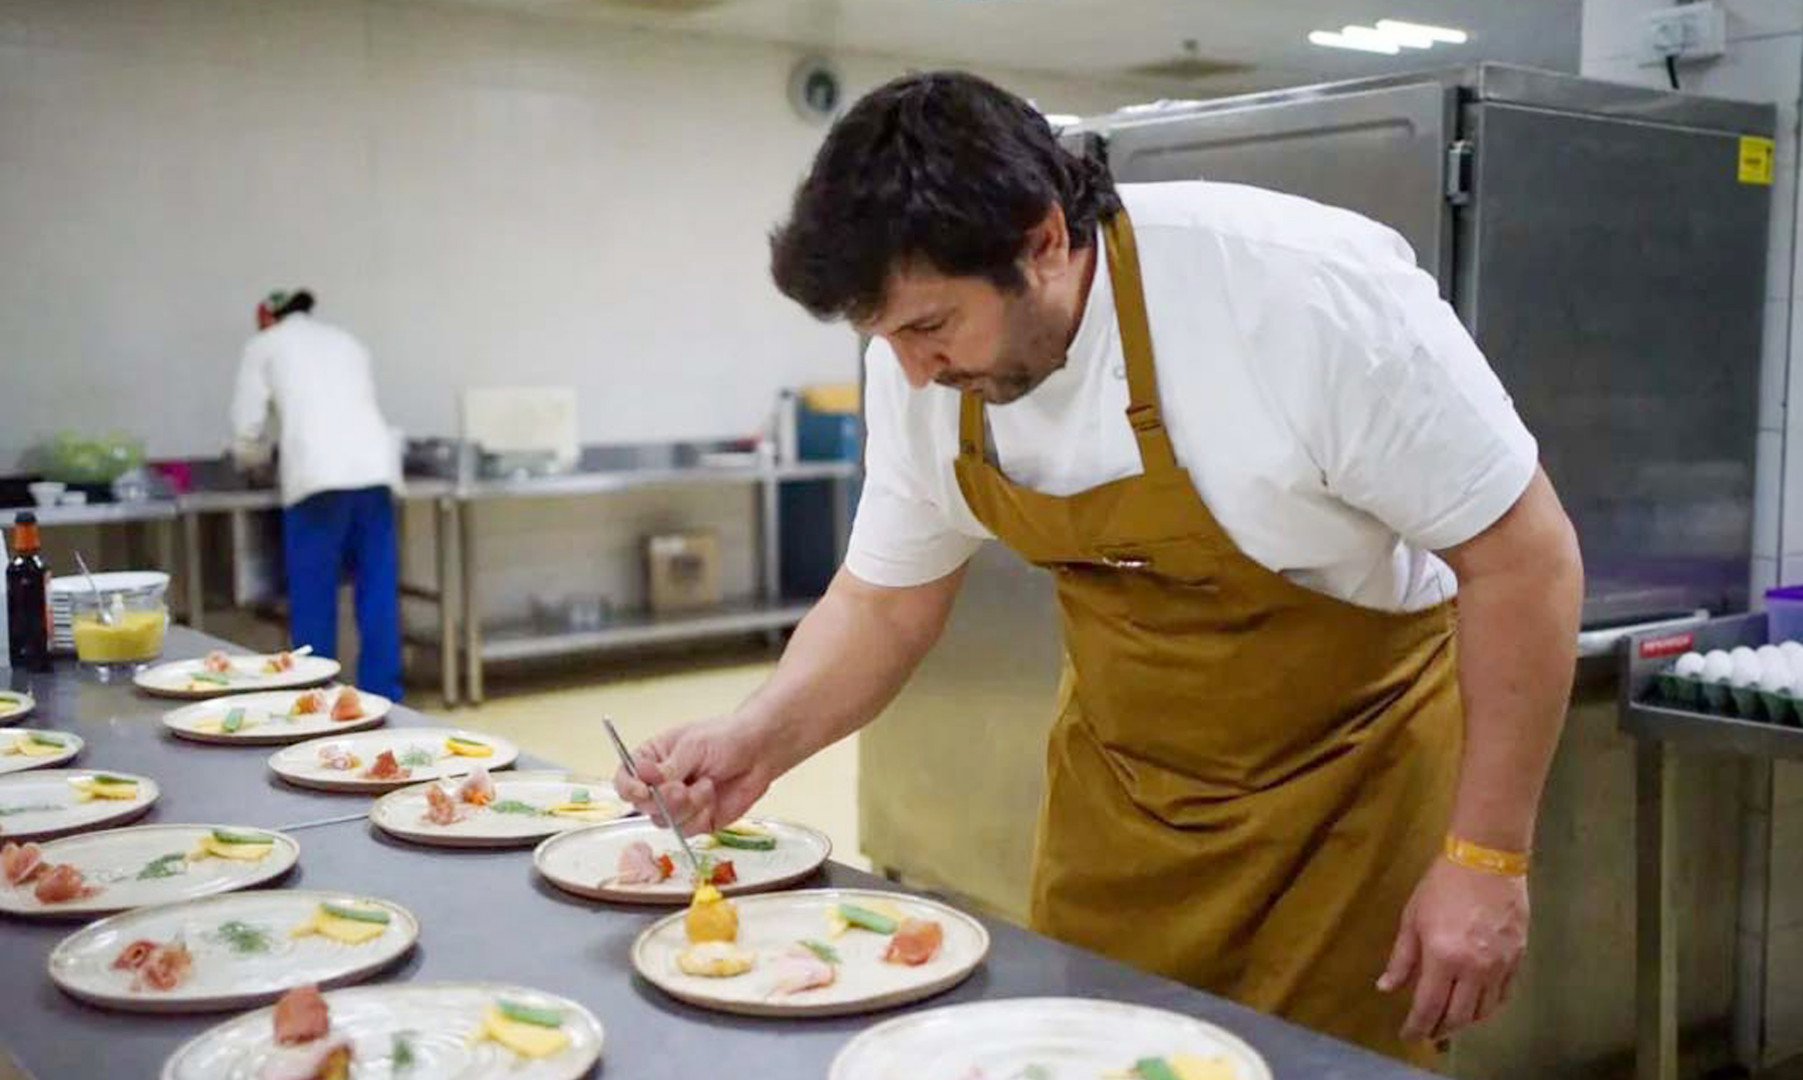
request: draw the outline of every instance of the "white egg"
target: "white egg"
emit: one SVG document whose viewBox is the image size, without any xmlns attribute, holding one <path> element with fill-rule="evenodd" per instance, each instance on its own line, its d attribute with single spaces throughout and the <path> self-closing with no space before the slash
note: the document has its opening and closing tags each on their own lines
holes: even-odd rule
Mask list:
<svg viewBox="0 0 1803 1080">
<path fill-rule="evenodd" d="M 1757 684 L 1760 690 L 1775 693 L 1789 692 L 1795 681 L 1787 665 L 1781 663 L 1763 670 Z"/>
<path fill-rule="evenodd" d="M 1757 654 L 1751 647 L 1741 646 L 1733 649 L 1730 653 L 1731 660 L 1738 662 L 1744 657 L 1755 660 L 1757 659 Z"/>
<path fill-rule="evenodd" d="M 1750 687 L 1759 680 L 1761 669 L 1757 657 L 1749 651 L 1743 655 L 1737 651 L 1732 657 L 1732 667 L 1730 685 L 1737 689 Z"/>
<path fill-rule="evenodd" d="M 1779 650 L 1791 663 L 1794 667 L 1803 663 L 1803 644 L 1796 641 L 1785 641 L 1778 645 Z"/>
<path fill-rule="evenodd" d="M 1693 651 L 1683 654 L 1676 662 L 1674 669 L 1675 674 L 1684 678 L 1696 678 L 1701 676 L 1705 667 L 1705 659 L 1702 654 Z"/>
<path fill-rule="evenodd" d="M 1728 653 L 1720 650 L 1714 650 L 1705 655 L 1705 664 L 1702 675 L 1703 679 L 1708 682 L 1717 683 L 1727 682 L 1732 674 L 1732 661 Z"/>
<path fill-rule="evenodd" d="M 1758 648 L 1755 653 L 1762 669 L 1784 659 L 1782 652 L 1777 646 L 1768 644 Z"/>
</svg>

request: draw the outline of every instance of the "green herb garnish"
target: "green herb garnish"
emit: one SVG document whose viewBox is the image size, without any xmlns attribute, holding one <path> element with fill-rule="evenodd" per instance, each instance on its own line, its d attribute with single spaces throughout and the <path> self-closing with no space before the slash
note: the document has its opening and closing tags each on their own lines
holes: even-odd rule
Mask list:
<svg viewBox="0 0 1803 1080">
<path fill-rule="evenodd" d="M 225 675 L 211 672 L 195 672 L 190 675 L 191 681 L 220 686 L 229 685 L 229 680 Z"/>
<path fill-rule="evenodd" d="M 737 833 L 727 830 L 719 830 L 712 833 L 714 840 L 721 846 L 744 850 L 767 851 L 773 850 L 777 845 L 776 838 L 769 836 L 756 836 Z"/>
<path fill-rule="evenodd" d="M 157 858 L 146 864 L 136 875 L 137 880 L 145 880 L 158 879 L 176 876 L 185 872 L 186 856 L 183 852 L 174 852 Z"/>
<path fill-rule="evenodd" d="M 245 718 L 245 711 L 242 707 L 229 710 L 221 722 L 221 731 L 227 733 L 235 733 L 242 728 Z"/>
<path fill-rule="evenodd" d="M 110 774 L 96 773 L 88 777 L 92 782 L 102 784 L 119 786 L 123 785 L 127 786 L 136 785 L 138 781 L 134 779 Z"/>
<path fill-rule="evenodd" d="M 881 934 L 891 934 L 897 929 L 898 923 L 891 918 L 858 906 L 849 904 L 840 904 L 838 909 L 840 916 L 852 925 Z"/>
<path fill-rule="evenodd" d="M 64 740 L 58 737 L 54 737 L 34 731 L 29 733 L 27 737 L 28 741 L 40 745 L 62 748 L 68 745 Z"/>
<path fill-rule="evenodd" d="M 232 951 L 240 955 L 266 953 L 270 947 L 270 935 L 266 928 L 234 920 L 222 924 L 210 935 L 212 939 L 227 945 Z"/>
<path fill-rule="evenodd" d="M 1030 1064 L 1015 1074 L 1015 1080 L 1054 1080 L 1053 1074 L 1050 1069 L 1038 1064 Z"/>
<path fill-rule="evenodd" d="M 53 804 L 24 804 L 11 806 L 0 806 L 0 816 L 6 816 L 18 814 L 37 812 L 52 812 L 64 809 L 62 806 Z"/>
<path fill-rule="evenodd" d="M 1140 1080 L 1181 1080 L 1173 1068 L 1162 1058 L 1151 1057 L 1139 1060 L 1135 1063 L 1133 1071 Z"/>
<path fill-rule="evenodd" d="M 464 746 L 479 748 L 489 748 L 488 744 L 475 740 L 463 738 L 455 736 L 447 736 L 447 741 L 453 743 Z"/>
<path fill-rule="evenodd" d="M 503 1016 L 512 1021 L 548 1028 L 561 1028 L 563 1017 L 559 1011 L 521 1004 L 501 999 L 495 1004 Z"/>
<path fill-rule="evenodd" d="M 589 791 L 585 788 L 573 788 L 570 793 L 567 801 L 573 803 L 588 803 L 592 801 Z"/>
<path fill-rule="evenodd" d="M 395 1071 L 411 1068 L 416 1062 L 415 1056 L 408 1031 L 392 1035 L 391 1063 Z"/>
<path fill-rule="evenodd" d="M 841 958 L 835 949 L 831 946 L 815 940 L 804 940 L 798 943 L 828 964 L 841 964 Z"/>
<path fill-rule="evenodd" d="M 424 766 L 431 765 L 435 759 L 434 755 L 429 751 L 418 747 L 409 747 L 398 756 L 398 763 L 409 766 Z"/>
<path fill-rule="evenodd" d="M 540 808 L 516 799 L 509 799 L 495 802 L 489 805 L 489 809 L 495 813 L 534 816 L 540 815 L 545 812 Z"/>
<path fill-rule="evenodd" d="M 377 908 L 350 907 L 327 902 L 320 905 L 326 914 L 343 919 L 386 925 L 391 922 L 391 916 L 387 911 Z"/>
<path fill-rule="evenodd" d="M 239 832 L 227 829 L 214 829 L 211 836 L 217 841 L 224 844 L 247 845 L 272 845 L 276 840 L 272 835 L 261 833 Z"/>
</svg>

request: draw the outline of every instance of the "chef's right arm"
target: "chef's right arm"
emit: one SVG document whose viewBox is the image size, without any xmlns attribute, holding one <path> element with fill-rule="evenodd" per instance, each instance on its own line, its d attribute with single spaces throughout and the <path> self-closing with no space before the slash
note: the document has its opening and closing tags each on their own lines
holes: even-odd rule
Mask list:
<svg viewBox="0 0 1803 1080">
<path fill-rule="evenodd" d="M 240 365 L 230 411 L 232 438 L 230 450 L 234 462 L 242 469 L 250 470 L 266 466 L 271 458 L 270 419 L 272 395 L 267 376 L 266 360 L 258 346 L 259 339 L 254 338 L 246 346 Z"/>
<path fill-rule="evenodd" d="M 984 541 L 955 527 L 945 512 L 945 479 L 935 472 L 949 456 L 926 432 L 955 431 L 955 423 L 926 423 L 893 358 L 879 341 L 872 347 L 866 383 L 865 483 L 843 567 L 795 632 L 772 678 L 728 715 L 667 731 L 634 754 L 635 764 L 689 832 L 707 831 L 740 818 L 778 776 L 874 719 L 901 688 L 944 630 L 969 558 Z M 650 789 L 622 772 L 615 778 L 618 791 L 644 813 L 656 813 Z"/>
</svg>

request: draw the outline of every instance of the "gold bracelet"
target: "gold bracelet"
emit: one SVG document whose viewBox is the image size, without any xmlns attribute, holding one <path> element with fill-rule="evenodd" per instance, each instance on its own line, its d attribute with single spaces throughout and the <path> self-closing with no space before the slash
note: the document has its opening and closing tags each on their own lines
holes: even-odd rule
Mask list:
<svg viewBox="0 0 1803 1080">
<path fill-rule="evenodd" d="M 1528 872 L 1530 855 L 1524 852 L 1511 852 L 1488 848 L 1457 837 L 1449 833 L 1445 840 L 1444 855 L 1455 864 L 1471 869 L 1511 877 L 1524 877 Z"/>
</svg>

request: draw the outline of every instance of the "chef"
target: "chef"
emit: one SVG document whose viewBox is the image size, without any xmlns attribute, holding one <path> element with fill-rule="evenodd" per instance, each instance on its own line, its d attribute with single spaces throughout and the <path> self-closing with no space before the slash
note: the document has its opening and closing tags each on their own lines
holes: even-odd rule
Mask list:
<svg viewBox="0 0 1803 1080">
<path fill-rule="evenodd" d="M 304 290 L 270 292 L 256 310 L 258 331 L 245 346 L 231 409 L 234 456 L 243 467 L 265 464 L 276 447 L 283 511 L 283 541 L 292 643 L 326 657 L 337 656 L 338 589 L 347 572 L 354 577 L 358 651 L 357 686 L 398 701 L 402 694 L 397 552 L 393 496 L 401 484 L 399 445 L 378 407 L 368 350 L 347 331 L 313 318 L 314 296 Z"/>
<path fill-rule="evenodd" d="M 1200 181 L 1115 186 L 1103 167 L 1067 153 L 1027 103 L 968 74 L 910 75 L 870 93 L 831 129 L 771 246 L 777 287 L 820 318 L 845 318 L 867 336 L 867 478 L 844 568 L 796 632 L 771 679 L 731 714 L 668 731 L 634 755 L 687 830 L 709 829 L 740 816 L 779 774 L 876 717 L 940 635 L 972 552 L 993 537 L 1053 575 L 1067 656 L 1037 837 L 1030 912 L 1036 929 L 1377 1050 L 1431 1067 L 1437 1040 L 1490 1014 L 1505 1000 L 1529 930 L 1528 873 L 1536 810 L 1570 690 L 1583 582 L 1577 543 L 1528 433 L 1475 344 L 1395 232 L 1352 213 L 1251 187 Z M 648 811 L 650 789 L 622 774 L 621 791 Z"/>
</svg>

